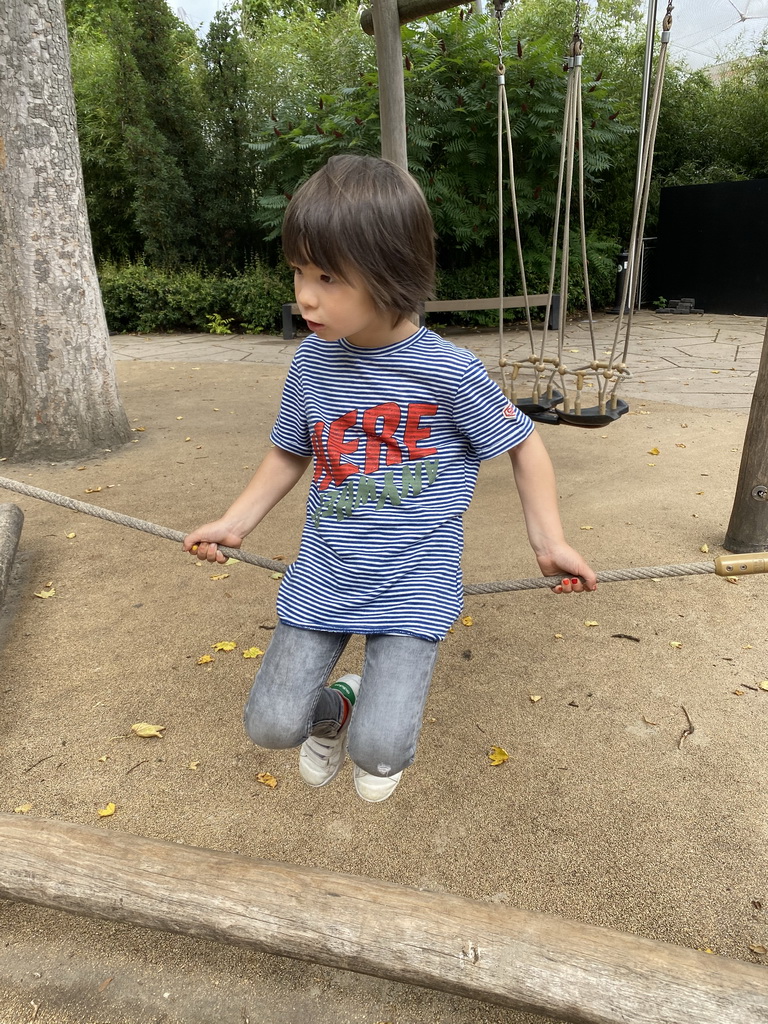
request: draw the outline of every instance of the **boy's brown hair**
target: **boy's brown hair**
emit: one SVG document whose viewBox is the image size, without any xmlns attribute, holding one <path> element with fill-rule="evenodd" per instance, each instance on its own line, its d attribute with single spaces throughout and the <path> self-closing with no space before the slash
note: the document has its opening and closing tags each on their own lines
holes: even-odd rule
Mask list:
<svg viewBox="0 0 768 1024">
<path fill-rule="evenodd" d="M 396 323 L 402 318 L 410 318 L 423 301 L 434 294 L 435 260 L 434 227 L 427 203 L 417 183 L 408 173 L 389 161 L 359 155 L 342 155 L 333 157 L 301 186 L 289 202 L 283 223 L 282 240 L 285 257 L 290 264 L 301 266 L 311 263 L 348 284 L 354 276 L 361 279 L 378 309 L 392 311 Z"/>
</svg>

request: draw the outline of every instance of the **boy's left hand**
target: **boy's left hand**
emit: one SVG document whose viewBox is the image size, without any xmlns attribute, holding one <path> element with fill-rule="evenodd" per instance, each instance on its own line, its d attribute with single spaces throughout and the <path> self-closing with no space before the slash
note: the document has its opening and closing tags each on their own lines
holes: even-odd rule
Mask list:
<svg viewBox="0 0 768 1024">
<path fill-rule="evenodd" d="M 543 555 L 537 555 L 537 560 L 543 576 L 555 576 L 561 574 L 566 576 L 562 583 L 552 587 L 552 591 L 557 594 L 580 593 L 586 591 L 593 591 L 597 589 L 597 580 L 594 572 L 577 551 L 568 545 L 564 544 Z"/>
</svg>

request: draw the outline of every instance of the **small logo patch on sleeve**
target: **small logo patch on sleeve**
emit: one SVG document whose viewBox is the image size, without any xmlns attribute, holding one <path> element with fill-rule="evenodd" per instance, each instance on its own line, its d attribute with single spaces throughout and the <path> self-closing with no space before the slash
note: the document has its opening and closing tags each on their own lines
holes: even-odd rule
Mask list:
<svg viewBox="0 0 768 1024">
<path fill-rule="evenodd" d="M 503 410 L 502 414 L 505 418 L 512 419 L 516 417 L 517 413 L 517 409 L 515 405 L 510 403 Z"/>
</svg>

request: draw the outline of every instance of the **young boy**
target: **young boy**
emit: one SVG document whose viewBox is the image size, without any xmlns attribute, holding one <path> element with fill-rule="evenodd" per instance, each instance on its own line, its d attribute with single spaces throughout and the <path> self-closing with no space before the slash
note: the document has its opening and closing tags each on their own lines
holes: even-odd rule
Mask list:
<svg viewBox="0 0 768 1024">
<path fill-rule="evenodd" d="M 544 575 L 569 574 L 554 592 L 570 593 L 596 589 L 595 574 L 563 537 L 552 465 L 531 421 L 510 403 L 475 356 L 413 323 L 414 311 L 433 291 L 435 264 L 433 223 L 425 200 L 413 178 L 392 164 L 372 157 L 335 156 L 297 191 L 287 208 L 283 229 L 283 252 L 294 269 L 296 300 L 311 332 L 299 347 L 289 371 L 269 451 L 249 484 L 221 519 L 190 532 L 183 548 L 210 562 L 225 560 L 217 545 L 237 547 L 315 462 L 299 556 L 286 572 L 277 599 L 279 622 L 247 701 L 244 726 L 254 742 L 269 749 L 301 746 L 299 768 L 309 786 L 324 786 L 340 772 L 347 749 L 354 764 L 354 784 L 360 798 L 375 803 L 390 797 L 414 756 L 438 645 L 462 609 L 462 516 L 472 496 L 480 462 L 509 451 L 531 545 Z M 367 636 L 362 676 L 349 675 L 328 687 L 331 671 L 353 633 Z"/>
</svg>

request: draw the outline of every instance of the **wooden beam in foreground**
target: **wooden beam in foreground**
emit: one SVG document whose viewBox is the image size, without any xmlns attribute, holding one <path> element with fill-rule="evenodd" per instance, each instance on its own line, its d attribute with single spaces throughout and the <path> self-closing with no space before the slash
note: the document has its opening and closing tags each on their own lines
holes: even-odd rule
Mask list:
<svg viewBox="0 0 768 1024">
<path fill-rule="evenodd" d="M 0 897 L 176 933 L 244 945 L 260 951 L 418 985 L 582 1024 L 760 1024 L 768 1023 L 768 972 L 765 968 L 546 915 L 406 888 L 374 880 L 259 860 L 83 826 L 0 814 Z"/>
<path fill-rule="evenodd" d="M 462 5 L 460 0 L 398 0 L 397 11 L 400 25 Z M 360 19 L 361 27 L 366 34 L 374 35 L 374 21 L 372 8 L 367 8 L 362 13 Z"/>
</svg>

